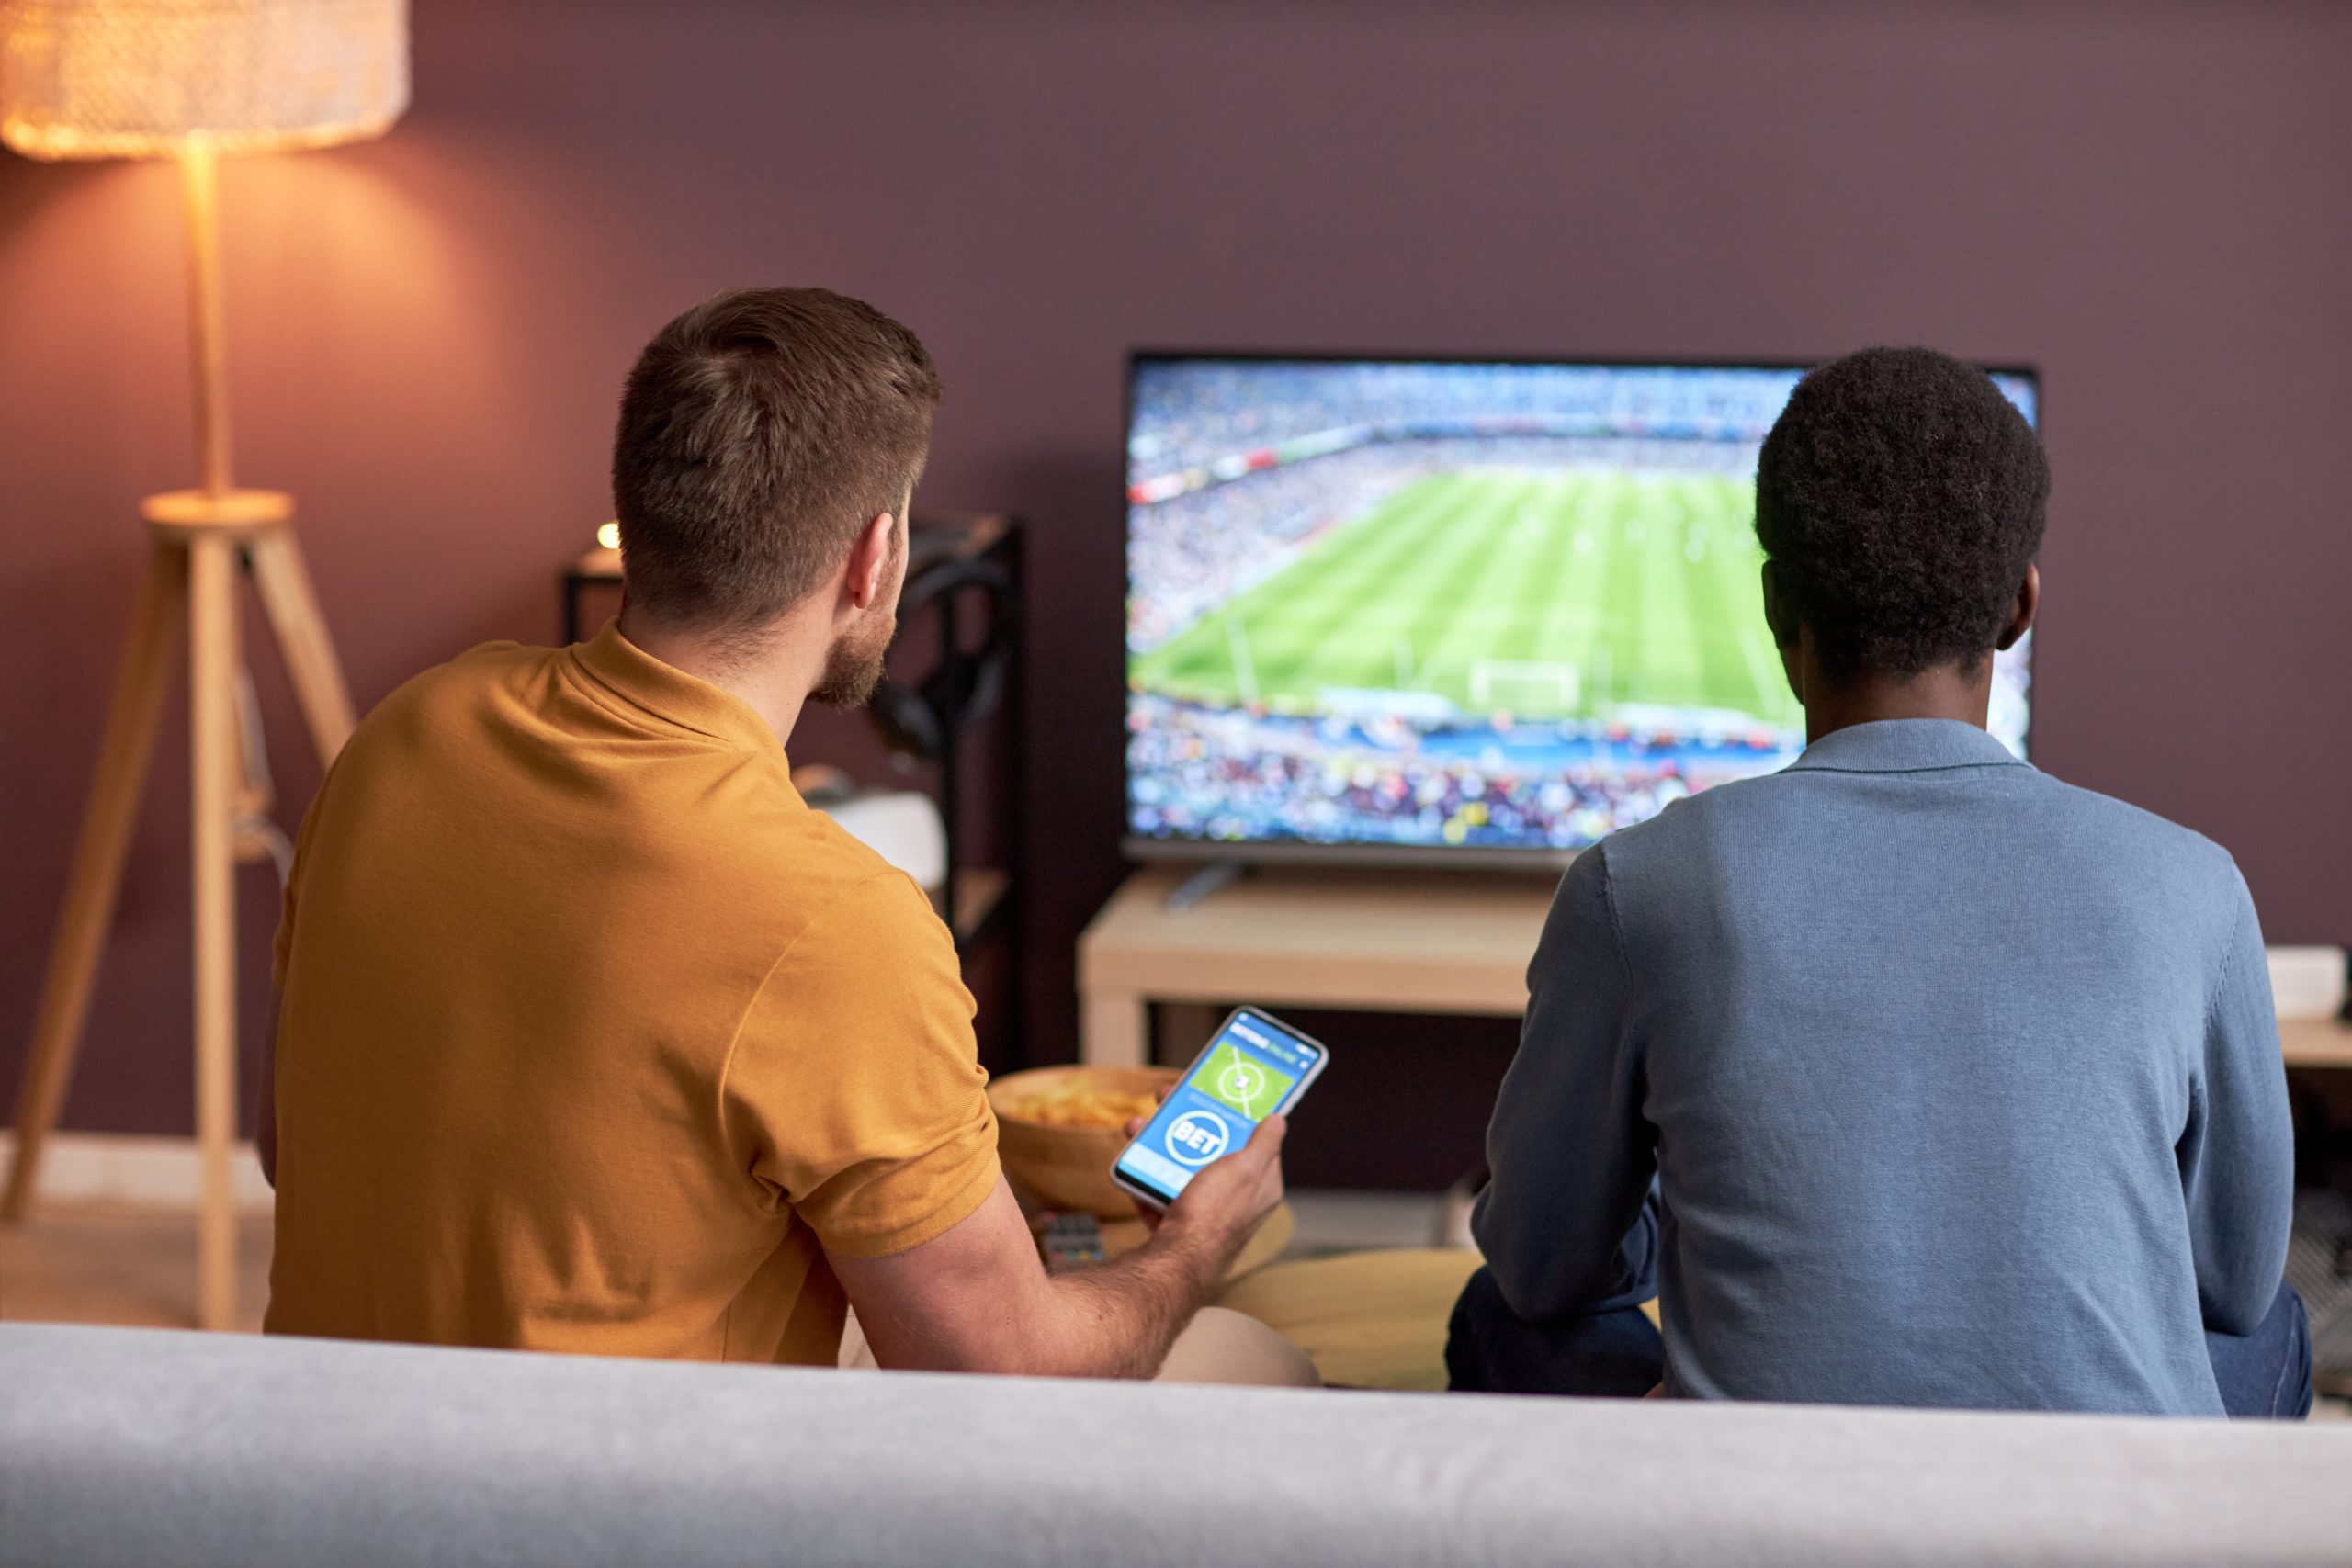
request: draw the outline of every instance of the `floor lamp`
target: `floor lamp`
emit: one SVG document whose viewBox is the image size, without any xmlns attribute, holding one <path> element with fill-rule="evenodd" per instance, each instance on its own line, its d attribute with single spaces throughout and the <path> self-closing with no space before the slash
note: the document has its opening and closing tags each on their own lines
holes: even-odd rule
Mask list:
<svg viewBox="0 0 2352 1568">
<path fill-rule="evenodd" d="M 77 1053 L 179 636 L 189 644 L 197 1121 L 202 1168 L 198 1216 L 198 1324 L 229 1328 L 236 1317 L 236 1233 L 231 1168 L 236 1131 L 234 865 L 262 854 L 266 787 L 245 760 L 259 754 L 239 637 L 238 577 L 252 576 L 322 761 L 331 761 L 353 727 L 349 698 L 291 528 L 292 499 L 282 492 L 239 489 L 233 484 L 218 236 L 217 160 L 222 154 L 327 145 L 381 134 L 406 105 L 408 84 L 405 0 L 0 0 L 0 141 L 34 159 L 174 156 L 180 164 L 189 242 L 198 488 L 150 496 L 141 505 L 150 536 L 145 577 L 115 691 L 36 1021 L 18 1102 L 16 1147 L 0 1220 L 24 1216 Z"/>
</svg>

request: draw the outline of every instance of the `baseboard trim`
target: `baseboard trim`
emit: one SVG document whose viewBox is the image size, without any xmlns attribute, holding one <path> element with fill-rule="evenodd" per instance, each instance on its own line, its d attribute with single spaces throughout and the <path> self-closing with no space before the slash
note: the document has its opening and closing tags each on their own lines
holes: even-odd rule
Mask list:
<svg viewBox="0 0 2352 1568">
<path fill-rule="evenodd" d="M 44 1148 L 37 1201 L 94 1201 L 150 1208 L 194 1210 L 200 1191 L 201 1154 L 194 1138 L 60 1132 L 51 1136 Z M 267 1210 L 274 1201 L 252 1142 L 239 1142 L 232 1159 L 232 1190 L 239 1209 Z M 15 1134 L 0 1130 L 0 1166 L 14 1158 Z"/>
</svg>

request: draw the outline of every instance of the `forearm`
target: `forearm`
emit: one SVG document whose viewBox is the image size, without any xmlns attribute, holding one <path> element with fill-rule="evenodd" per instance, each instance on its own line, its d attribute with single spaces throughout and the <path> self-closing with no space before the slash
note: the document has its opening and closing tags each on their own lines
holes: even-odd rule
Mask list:
<svg viewBox="0 0 2352 1568">
<path fill-rule="evenodd" d="M 1657 1198 L 1654 1184 L 1638 1204 L 1632 1220 L 1613 1236 L 1608 1232 L 1614 1217 L 1597 1223 L 1529 1216 L 1482 1202 L 1474 1218 L 1474 1234 L 1507 1301 L 1530 1320 L 1592 1314 L 1636 1304 L 1655 1297 L 1658 1231 Z M 1593 1178 L 1596 1184 L 1613 1183 L 1613 1178 Z"/>
<path fill-rule="evenodd" d="M 1164 1233 L 1115 1260 L 1046 1278 L 1048 1299 L 1041 1304 L 1036 1365 L 1024 1369 L 1041 1375 L 1149 1378 L 1157 1373 L 1174 1340 L 1212 1295 L 1228 1259 L 1215 1257 L 1187 1235 Z"/>
<path fill-rule="evenodd" d="M 880 1366 L 892 1369 L 1059 1376 L 1148 1377 L 1157 1371 L 1173 1340 L 1212 1293 L 1249 1230 L 1224 1217 L 1193 1224 L 1172 1214 L 1148 1244 L 1111 1263 L 1054 1277 L 1039 1262 L 1033 1237 L 1008 1188 L 1001 1181 L 978 1212 L 944 1235 L 905 1253 L 874 1259 L 838 1255 L 831 1259 Z"/>
</svg>

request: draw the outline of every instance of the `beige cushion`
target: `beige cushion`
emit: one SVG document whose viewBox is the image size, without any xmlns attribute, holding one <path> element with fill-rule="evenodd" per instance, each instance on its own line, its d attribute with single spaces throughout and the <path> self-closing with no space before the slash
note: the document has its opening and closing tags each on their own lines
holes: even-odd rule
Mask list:
<svg viewBox="0 0 2352 1568">
<path fill-rule="evenodd" d="M 1464 1283 L 1482 1260 L 1475 1250 L 1429 1248 L 1366 1252 L 1272 1265 L 1226 1288 L 1217 1303 L 1257 1318 L 1307 1352 L 1326 1383 L 1353 1387 L 1438 1392 L 1447 1386 L 1443 1357 L 1449 1317 Z"/>
<path fill-rule="evenodd" d="M 1405 1391 L 1441 1391 L 1447 1386 L 1444 1352 L 1451 1313 L 1464 1284 L 1483 1260 L 1475 1250 L 1430 1248 L 1370 1251 L 1274 1265 L 1230 1285 L 1217 1297 L 1217 1303 L 1255 1317 L 1307 1352 L 1327 1384 Z M 1658 1314 L 1654 1300 L 1641 1308 L 1655 1325 Z"/>
</svg>

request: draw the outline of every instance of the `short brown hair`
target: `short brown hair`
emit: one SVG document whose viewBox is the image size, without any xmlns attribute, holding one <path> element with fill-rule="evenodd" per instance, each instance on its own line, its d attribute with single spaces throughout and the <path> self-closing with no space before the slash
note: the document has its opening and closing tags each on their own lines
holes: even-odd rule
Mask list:
<svg viewBox="0 0 2352 1568">
<path fill-rule="evenodd" d="M 765 624 L 808 595 L 835 570 L 866 521 L 900 507 L 922 463 L 941 383 L 913 333 L 865 303 L 816 288 L 758 288 L 722 293 L 675 318 L 645 348 L 628 378 L 615 445 L 612 482 L 631 603 L 666 623 L 730 630 Z"/>
</svg>

